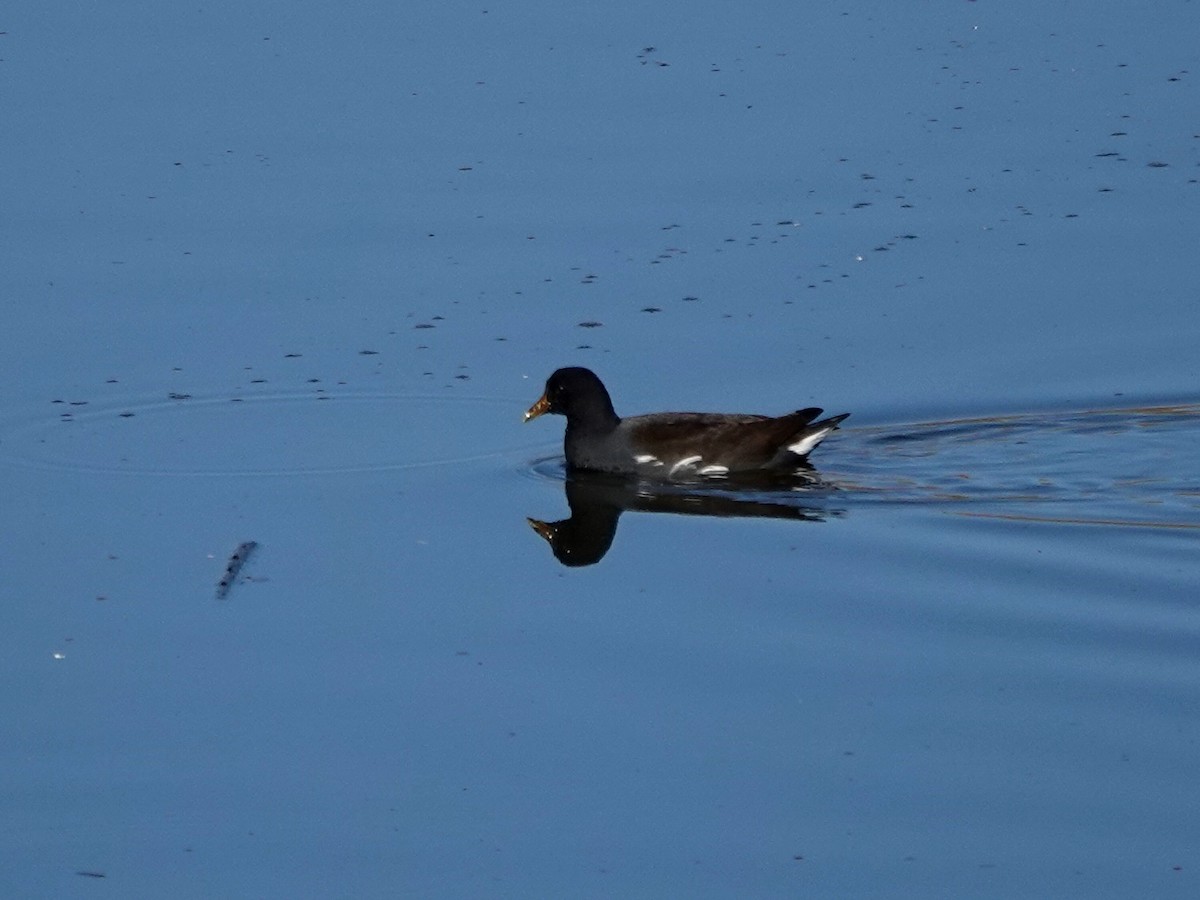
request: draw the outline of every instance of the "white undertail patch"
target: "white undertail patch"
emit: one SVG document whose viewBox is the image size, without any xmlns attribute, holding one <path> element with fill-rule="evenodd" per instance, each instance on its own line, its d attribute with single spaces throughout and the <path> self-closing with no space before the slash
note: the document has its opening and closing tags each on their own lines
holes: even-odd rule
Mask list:
<svg viewBox="0 0 1200 900">
<path fill-rule="evenodd" d="M 697 474 L 701 476 L 723 476 L 728 474 L 729 470 L 727 466 L 714 464 L 705 466 L 699 469 Z"/>
<path fill-rule="evenodd" d="M 806 436 L 793 444 L 786 446 L 788 451 L 799 456 L 804 456 L 810 453 L 821 441 L 825 437 L 833 430 L 832 426 Z"/>
<path fill-rule="evenodd" d="M 642 454 L 640 455 L 636 455 L 634 459 L 636 464 L 641 465 L 649 465 L 662 466 L 664 463 L 652 454 Z"/>
</svg>

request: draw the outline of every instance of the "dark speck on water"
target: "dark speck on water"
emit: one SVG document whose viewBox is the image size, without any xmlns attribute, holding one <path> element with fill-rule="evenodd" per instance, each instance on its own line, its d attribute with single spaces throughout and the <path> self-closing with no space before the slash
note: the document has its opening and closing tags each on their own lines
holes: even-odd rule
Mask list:
<svg viewBox="0 0 1200 900">
<path fill-rule="evenodd" d="M 217 596 L 221 599 L 227 596 L 239 573 L 251 554 L 258 545 L 256 541 L 248 541 L 239 544 L 229 559 L 222 577 L 217 584 Z"/>
</svg>

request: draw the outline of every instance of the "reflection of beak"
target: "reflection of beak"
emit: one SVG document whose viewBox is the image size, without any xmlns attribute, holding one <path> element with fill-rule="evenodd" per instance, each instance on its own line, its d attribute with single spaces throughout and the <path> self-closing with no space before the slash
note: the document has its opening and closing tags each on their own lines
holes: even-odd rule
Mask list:
<svg viewBox="0 0 1200 900">
<path fill-rule="evenodd" d="M 527 422 L 549 412 L 550 406 L 550 402 L 544 394 L 524 415 L 523 421 Z"/>
<path fill-rule="evenodd" d="M 527 518 L 528 523 L 534 531 L 538 533 L 541 537 L 553 546 L 553 539 L 555 535 L 553 524 L 531 518 Z"/>
</svg>

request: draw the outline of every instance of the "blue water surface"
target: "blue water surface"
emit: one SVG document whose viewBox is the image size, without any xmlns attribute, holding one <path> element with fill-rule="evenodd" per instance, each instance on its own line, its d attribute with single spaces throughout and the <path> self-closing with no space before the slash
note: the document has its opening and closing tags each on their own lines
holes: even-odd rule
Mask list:
<svg viewBox="0 0 1200 900">
<path fill-rule="evenodd" d="M 1200 891 L 1197 686 L 1200 682 L 1200 393 L 1197 367 L 1200 156 L 1196 4 L 1170 0 L 1147 11 L 1119 3 L 608 4 L 589 10 L 547 3 L 328 6 L 287 3 L 11 8 L 0 21 L 3 205 L 0 221 L 0 523 L 0 723 L 0 895 L 18 897 L 1194 897 Z M 814 453 L 812 478 L 768 486 L 579 483 L 562 472 L 560 419 L 520 420 L 555 367 L 595 368 L 623 414 L 682 409 L 777 413 L 815 404 L 852 417 Z M 227 592 L 217 590 L 236 547 L 257 543 Z"/>
</svg>

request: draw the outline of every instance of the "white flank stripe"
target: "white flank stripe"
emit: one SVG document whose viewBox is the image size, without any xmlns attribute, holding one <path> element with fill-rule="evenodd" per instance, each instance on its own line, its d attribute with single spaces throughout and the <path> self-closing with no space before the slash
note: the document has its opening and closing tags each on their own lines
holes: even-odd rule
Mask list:
<svg viewBox="0 0 1200 900">
<path fill-rule="evenodd" d="M 693 467 L 702 460 L 702 456 L 696 455 L 681 459 L 672 466 L 670 472 L 672 476 L 676 474 L 682 469 L 689 469 Z"/>
<path fill-rule="evenodd" d="M 699 470 L 697 474 L 705 476 L 727 475 L 729 470 L 727 466 L 719 465 L 711 465 L 705 466 Z"/>
</svg>

